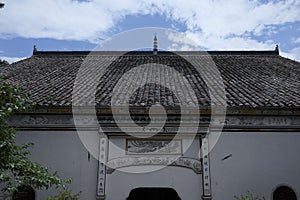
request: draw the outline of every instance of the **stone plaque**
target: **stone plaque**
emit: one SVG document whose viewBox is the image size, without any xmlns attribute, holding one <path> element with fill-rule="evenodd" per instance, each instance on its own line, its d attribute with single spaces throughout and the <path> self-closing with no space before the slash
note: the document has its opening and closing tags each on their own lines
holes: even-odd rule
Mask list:
<svg viewBox="0 0 300 200">
<path fill-rule="evenodd" d="M 182 153 L 182 141 L 178 139 L 172 139 L 174 140 L 168 139 L 127 139 L 126 142 L 126 153 L 129 154 L 144 154 L 142 155 L 149 154 L 158 154 L 177 155 L 181 155 Z"/>
</svg>

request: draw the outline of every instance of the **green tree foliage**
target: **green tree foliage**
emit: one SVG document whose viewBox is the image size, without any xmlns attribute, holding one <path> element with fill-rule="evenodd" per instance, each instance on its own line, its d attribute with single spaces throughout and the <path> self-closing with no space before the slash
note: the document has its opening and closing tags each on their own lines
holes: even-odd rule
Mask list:
<svg viewBox="0 0 300 200">
<path fill-rule="evenodd" d="M 33 162 L 27 157 L 31 152 L 27 149 L 34 144 L 28 143 L 24 145 L 20 146 L 15 143 L 15 136 L 17 129 L 11 127 L 7 121 L 9 117 L 18 112 L 24 111 L 30 108 L 29 95 L 23 95 L 21 89 L 10 85 L 5 82 L 7 78 L 3 77 L 0 77 L 0 182 L 5 185 L 0 196 L 9 196 L 21 186 L 29 185 L 37 189 L 47 189 L 52 186 L 56 187 L 58 190 L 60 187 L 62 192 L 69 192 L 70 196 L 72 196 L 70 192 L 66 190 L 66 186 L 60 177 L 56 173 L 50 174 L 47 168 L 40 165 L 39 163 Z"/>
<path fill-rule="evenodd" d="M 237 200 L 265 200 L 265 199 L 263 196 L 262 198 L 258 196 L 256 196 L 249 191 L 248 192 L 246 195 L 235 196 L 234 198 Z"/>
<path fill-rule="evenodd" d="M 60 189 L 58 194 L 54 196 L 46 198 L 45 200 L 75 200 L 79 199 L 80 193 L 82 192 L 80 192 L 76 194 L 72 194 L 71 190 L 68 189 L 67 185 L 71 184 L 72 180 L 70 179 L 66 179 L 65 183 L 67 184 L 61 188 L 63 189 Z"/>
</svg>

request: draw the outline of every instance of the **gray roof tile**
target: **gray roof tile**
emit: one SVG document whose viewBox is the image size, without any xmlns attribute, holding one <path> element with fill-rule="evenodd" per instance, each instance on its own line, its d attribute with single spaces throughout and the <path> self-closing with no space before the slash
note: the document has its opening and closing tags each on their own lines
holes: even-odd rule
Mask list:
<svg viewBox="0 0 300 200">
<path fill-rule="evenodd" d="M 243 107 L 248 108 L 263 107 L 276 107 L 287 108 L 300 107 L 300 63 L 282 57 L 273 51 L 213 51 L 208 52 L 218 68 L 222 76 L 226 88 L 227 98 L 227 103 L 229 107 Z M 23 87 L 26 92 L 30 92 L 34 101 L 37 105 L 50 106 L 70 106 L 72 102 L 72 91 L 77 72 L 89 52 L 49 52 L 37 51 L 34 55 L 27 59 L 0 68 L 0 75 L 10 76 L 9 82 L 14 85 Z M 107 70 L 104 75 L 99 81 L 96 97 L 96 103 L 100 106 L 109 106 L 113 88 L 123 75 L 131 69 L 137 66 L 148 63 L 157 63 L 169 66 L 175 69 L 186 78 L 193 89 L 201 106 L 209 107 L 210 100 L 206 85 L 202 78 L 188 62 L 180 57 L 168 52 L 158 52 L 157 57 L 150 52 L 130 52 L 120 56 L 113 52 L 100 52 L 94 53 L 92 59 L 88 59 L 89 65 L 96 66 L 100 63 L 104 64 L 114 60 Z M 166 82 L 174 86 L 179 87 L 180 96 L 176 97 L 170 89 L 157 84 L 148 84 L 136 90 L 130 101 L 132 105 L 138 106 L 151 105 L 161 101 L 162 105 L 174 107 L 179 104 L 181 96 L 185 97 L 185 104 L 193 104 L 193 98 L 186 88 L 186 83 L 176 84 L 177 78 L 172 75 L 170 70 L 161 71 L 159 80 L 162 84 Z M 209 55 L 199 52 L 181 52 L 195 63 L 200 62 L 205 63 Z M 141 71 L 135 76 L 139 76 L 145 79 L 149 78 L 151 71 L 145 72 Z M 211 85 L 217 84 L 217 79 L 211 78 Z M 127 80 L 128 87 L 137 80 Z M 86 77 L 87 84 L 92 77 Z M 89 95 L 89 91 L 80 95 Z M 120 102 L 124 96 L 119 95 Z"/>
</svg>

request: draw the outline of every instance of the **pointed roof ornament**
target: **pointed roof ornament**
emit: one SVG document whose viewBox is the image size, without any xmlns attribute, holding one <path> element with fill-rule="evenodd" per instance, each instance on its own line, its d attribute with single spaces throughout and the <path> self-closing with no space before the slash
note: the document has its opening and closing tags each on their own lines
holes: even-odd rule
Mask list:
<svg viewBox="0 0 300 200">
<path fill-rule="evenodd" d="M 279 55 L 279 48 L 278 44 L 276 44 L 275 49 L 275 53 Z"/>
<path fill-rule="evenodd" d="M 158 42 L 157 37 L 155 32 L 155 34 L 153 44 L 153 54 L 156 55 L 157 55 L 158 49 Z"/>
<path fill-rule="evenodd" d="M 33 53 L 34 55 L 37 51 L 36 45 L 34 45 L 33 48 Z"/>
</svg>

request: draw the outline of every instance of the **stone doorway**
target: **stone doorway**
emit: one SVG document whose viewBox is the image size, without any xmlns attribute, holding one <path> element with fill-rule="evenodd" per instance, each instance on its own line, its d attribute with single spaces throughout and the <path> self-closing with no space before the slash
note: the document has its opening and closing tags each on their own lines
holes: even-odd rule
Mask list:
<svg viewBox="0 0 300 200">
<path fill-rule="evenodd" d="M 147 200 L 181 200 L 176 191 L 172 188 L 168 188 L 150 187 L 139 187 L 141 188 L 136 188 L 130 191 L 129 196 L 125 199 L 128 200 L 142 200 L 140 199 Z"/>
</svg>

